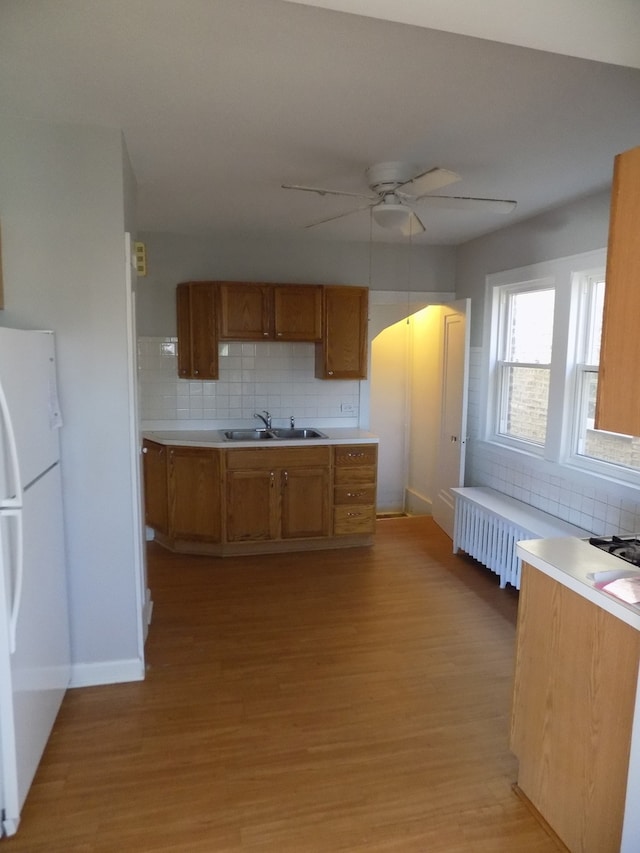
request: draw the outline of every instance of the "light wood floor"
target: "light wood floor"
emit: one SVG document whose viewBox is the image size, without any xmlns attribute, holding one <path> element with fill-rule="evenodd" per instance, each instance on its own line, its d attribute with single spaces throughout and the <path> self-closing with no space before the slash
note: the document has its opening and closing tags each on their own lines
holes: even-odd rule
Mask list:
<svg viewBox="0 0 640 853">
<path fill-rule="evenodd" d="M 450 540 L 427 518 L 380 520 L 374 548 L 230 559 L 173 556 L 152 544 L 149 549 L 149 579 L 156 608 L 147 645 L 148 677 L 144 682 L 69 691 L 27 803 L 18 835 L 1 843 L 9 853 L 93 853 L 175 851 L 182 853 L 385 851 L 404 853 L 549 853 L 558 849 L 511 790 L 517 766 L 507 747 L 516 601 L 515 592 L 498 589 L 496 577 L 465 557 L 453 557 Z"/>
</svg>

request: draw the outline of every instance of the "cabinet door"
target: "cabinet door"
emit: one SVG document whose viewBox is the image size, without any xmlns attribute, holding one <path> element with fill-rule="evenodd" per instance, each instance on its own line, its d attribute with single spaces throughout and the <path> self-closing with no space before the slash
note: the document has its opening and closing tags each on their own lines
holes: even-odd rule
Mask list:
<svg viewBox="0 0 640 853">
<path fill-rule="evenodd" d="M 293 467 L 280 471 L 281 493 L 281 535 L 282 539 L 329 536 L 329 467 L 307 468 L 297 468 Z"/>
<path fill-rule="evenodd" d="M 624 810 L 629 752 L 640 652 L 640 635 L 633 628 L 532 567 L 524 563 L 519 604 L 511 737 L 511 749 L 519 759 L 518 786 L 571 851 L 586 853 L 619 853 Z"/>
<path fill-rule="evenodd" d="M 177 289 L 178 371 L 180 378 L 207 380 L 218 378 L 218 352 L 216 310 L 216 285 L 210 282 L 180 284 Z"/>
<path fill-rule="evenodd" d="M 330 379 L 365 379 L 367 374 L 367 334 L 368 312 L 368 293 L 367 288 L 340 286 L 324 286 L 323 291 L 323 341 L 316 345 L 316 359 L 315 374 L 317 378 Z"/>
<path fill-rule="evenodd" d="M 636 385 L 637 366 L 640 362 L 640 337 L 637 328 L 640 311 L 640 203 L 640 146 L 615 157 L 607 257 L 605 300 L 595 423 L 597 429 L 636 436 L 640 435 L 640 395 L 628 391 Z"/>
<path fill-rule="evenodd" d="M 168 470 L 169 506 L 169 531 L 172 538 L 200 541 L 219 542 L 221 537 L 221 491 L 219 451 L 214 449 L 181 447 L 171 447 L 169 451 Z"/>
<path fill-rule="evenodd" d="M 275 338 L 279 340 L 296 341 L 320 341 L 322 329 L 322 288 L 318 286 L 306 285 L 275 285 L 273 289 L 273 303 Z"/>
<path fill-rule="evenodd" d="M 167 480 L 167 455 L 165 446 L 146 440 L 143 443 L 143 470 L 145 513 L 145 524 L 161 533 L 166 533 L 168 529 L 168 503 Z"/>
<path fill-rule="evenodd" d="M 220 339 L 239 340 L 263 340 L 273 337 L 273 330 L 271 320 L 271 288 L 266 285 L 235 282 L 221 283 L 219 287 L 220 297 L 220 311 L 219 334 Z"/>
<path fill-rule="evenodd" d="M 279 485 L 276 481 L 276 472 L 272 470 L 233 470 L 227 472 L 226 497 L 226 534 L 228 542 L 259 540 L 270 540 L 278 537 L 278 511 Z"/>
</svg>

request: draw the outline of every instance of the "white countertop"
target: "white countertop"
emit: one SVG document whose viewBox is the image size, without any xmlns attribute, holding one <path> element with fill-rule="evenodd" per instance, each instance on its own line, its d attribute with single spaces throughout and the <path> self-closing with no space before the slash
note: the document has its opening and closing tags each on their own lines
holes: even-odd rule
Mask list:
<svg viewBox="0 0 640 853">
<path fill-rule="evenodd" d="M 364 430 L 353 428 L 343 428 L 319 427 L 317 428 L 328 437 L 315 439 L 274 439 L 263 441 L 250 440 L 246 441 L 233 441 L 224 439 L 224 429 L 198 430 L 144 430 L 141 437 L 161 444 L 179 446 L 196 446 L 217 448 L 250 447 L 317 446 L 343 444 L 367 444 L 378 443 L 378 437 Z"/>
<path fill-rule="evenodd" d="M 607 553 L 583 540 L 571 537 L 556 538 L 521 541 L 517 545 L 517 554 L 523 560 L 637 630 L 640 630 L 640 607 L 629 604 L 594 586 L 597 581 L 606 579 L 599 573 L 640 574 L 640 569 L 617 557 Z"/>
</svg>

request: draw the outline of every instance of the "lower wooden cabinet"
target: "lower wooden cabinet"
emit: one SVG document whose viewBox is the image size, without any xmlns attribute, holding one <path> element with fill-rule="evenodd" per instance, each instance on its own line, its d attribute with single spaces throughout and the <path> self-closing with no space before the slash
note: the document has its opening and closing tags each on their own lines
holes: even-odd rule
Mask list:
<svg viewBox="0 0 640 853">
<path fill-rule="evenodd" d="M 325 537 L 329 535 L 329 491 L 330 457 L 328 446 L 308 448 L 253 448 L 228 451 L 226 455 L 226 537 L 229 542 Z"/>
<path fill-rule="evenodd" d="M 220 474 L 220 451 L 216 449 L 171 446 L 168 450 L 168 466 L 169 534 L 176 539 L 186 539 L 194 541 L 221 542 L 221 497 Z"/>
<path fill-rule="evenodd" d="M 221 504 L 220 451 L 216 449 L 192 447 L 168 446 L 145 440 L 143 444 L 143 467 L 145 502 L 145 523 L 158 533 L 172 540 L 200 541 L 218 543 L 221 537 Z"/>
<path fill-rule="evenodd" d="M 145 521 L 146 525 L 161 533 L 168 533 L 168 498 L 167 475 L 167 452 L 168 448 L 161 444 L 147 440 L 143 441 L 143 474 L 145 505 Z"/>
<path fill-rule="evenodd" d="M 333 447 L 334 459 L 333 530 L 334 535 L 346 535 L 375 532 L 376 522 L 377 445 L 352 445 Z"/>
<path fill-rule="evenodd" d="M 531 566 L 524 564 L 519 604 L 511 734 L 511 749 L 519 760 L 518 787 L 569 849 L 577 853 L 619 853 L 623 822 L 629 754 L 640 650 L 640 634 L 628 625 Z"/>
<path fill-rule="evenodd" d="M 180 552 L 225 555 L 369 544 L 375 528 L 377 445 L 248 447 L 228 449 L 167 445 L 145 440 L 143 446 L 146 523 L 156 531 L 156 539 L 164 546 Z"/>
</svg>

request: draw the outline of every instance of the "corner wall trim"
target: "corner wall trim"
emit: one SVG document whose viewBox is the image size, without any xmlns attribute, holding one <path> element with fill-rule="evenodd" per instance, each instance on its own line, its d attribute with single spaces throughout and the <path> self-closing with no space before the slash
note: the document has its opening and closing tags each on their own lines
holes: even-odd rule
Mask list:
<svg viewBox="0 0 640 853">
<path fill-rule="evenodd" d="M 140 659 L 132 659 L 128 660 L 120 660 L 91 663 L 72 664 L 70 687 L 75 688 L 144 680 L 145 674 L 144 662 Z"/>
</svg>

